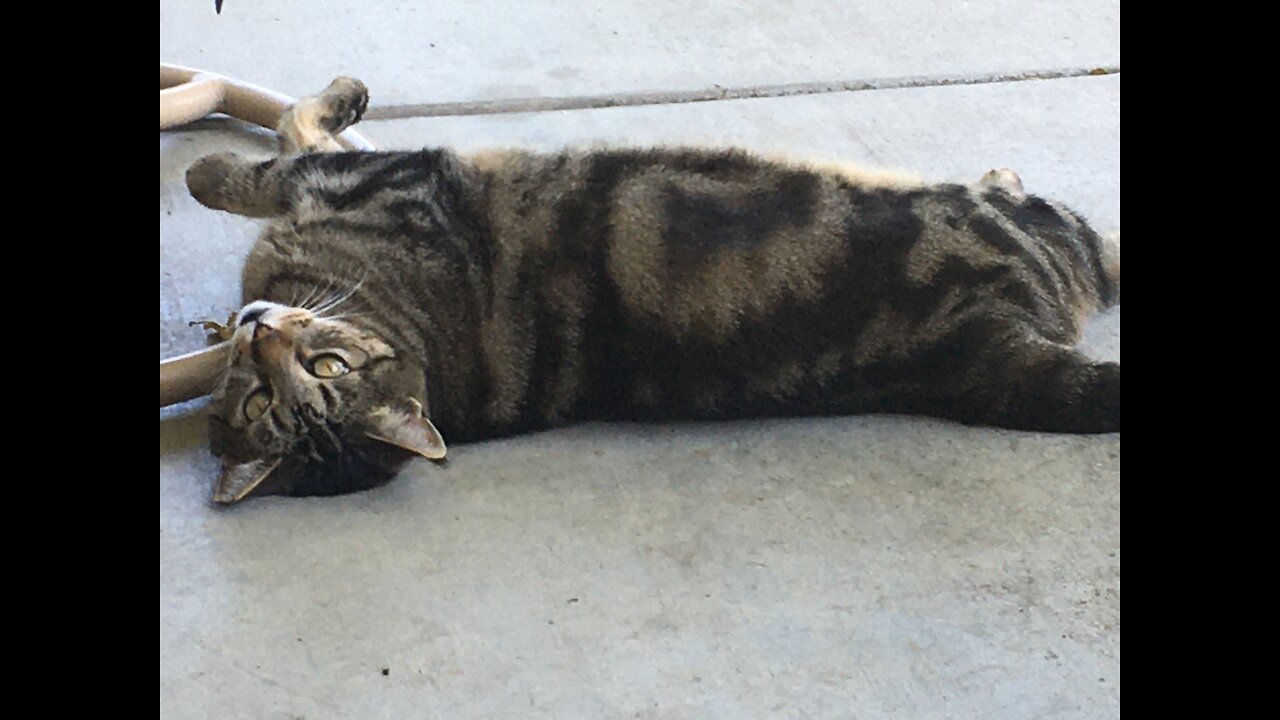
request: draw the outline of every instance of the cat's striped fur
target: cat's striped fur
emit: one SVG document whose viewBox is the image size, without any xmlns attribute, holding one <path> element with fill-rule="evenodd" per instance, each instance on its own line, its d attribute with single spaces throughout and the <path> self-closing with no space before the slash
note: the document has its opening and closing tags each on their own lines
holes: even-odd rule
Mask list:
<svg viewBox="0 0 1280 720">
<path fill-rule="evenodd" d="M 995 170 L 974 184 L 931 184 L 791 161 L 762 159 L 743 150 L 659 149 L 570 150 L 550 154 L 510 151 L 461 156 L 443 148 L 409 152 L 287 154 L 261 163 L 223 155 L 204 159 L 187 175 L 193 194 L 207 206 L 272 220 L 247 260 L 243 298 L 291 305 L 323 286 L 352 293 L 344 308 L 361 313 L 342 320 L 385 341 L 414 382 L 374 393 L 383 404 L 397 393 L 417 398 L 446 438 L 468 440 L 592 419 L 731 418 L 794 414 L 917 413 L 1011 428 L 1068 432 L 1114 432 L 1120 429 L 1120 366 L 1089 359 L 1072 348 L 1090 314 L 1119 300 L 1119 239 L 1103 240 L 1081 217 L 1061 205 L 1024 193 L 1016 174 Z M 351 86 L 337 83 L 328 91 L 336 110 L 317 122 L 333 133 L 355 119 Z M 333 454 L 349 451 L 343 427 L 333 427 Z M 320 491 L 297 478 L 285 491 Z M 368 485 L 334 478 L 335 491 Z"/>
</svg>

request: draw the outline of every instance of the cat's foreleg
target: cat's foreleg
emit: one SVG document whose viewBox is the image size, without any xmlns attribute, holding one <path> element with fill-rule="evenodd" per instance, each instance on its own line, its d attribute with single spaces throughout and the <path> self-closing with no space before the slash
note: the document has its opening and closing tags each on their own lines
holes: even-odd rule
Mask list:
<svg viewBox="0 0 1280 720">
<path fill-rule="evenodd" d="M 200 158 L 187 171 L 186 180 L 189 191 L 196 200 L 207 207 L 249 217 L 261 218 L 282 216 L 288 209 L 288 188 L 292 182 L 289 161 L 273 159 L 262 162 L 248 159 L 232 153 L 219 153 Z"/>
<path fill-rule="evenodd" d="M 347 77 L 338 77 L 318 94 L 301 99 L 283 114 L 277 128 L 282 155 L 293 155 L 317 152 L 332 152 L 345 150 L 338 141 L 336 136 L 359 121 L 367 107 L 369 97 L 367 87 L 358 80 Z"/>
<path fill-rule="evenodd" d="M 368 91 L 362 82 L 351 78 L 339 77 L 320 93 L 300 100 L 284 113 L 277 127 L 283 157 L 265 161 L 250 160 L 231 153 L 220 153 L 199 159 L 187 172 L 186 179 L 191 194 L 202 204 L 208 207 L 250 217 L 273 217 L 286 213 L 291 189 L 296 180 L 291 159 L 304 153 L 344 151 L 335 136 L 360 120 L 368 104 Z"/>
</svg>

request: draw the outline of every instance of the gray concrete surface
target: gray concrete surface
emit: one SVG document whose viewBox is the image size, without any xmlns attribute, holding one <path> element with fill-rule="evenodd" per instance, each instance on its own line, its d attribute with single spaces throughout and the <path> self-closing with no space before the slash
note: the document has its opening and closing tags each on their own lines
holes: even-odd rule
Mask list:
<svg viewBox="0 0 1280 720">
<path fill-rule="evenodd" d="M 379 86 L 379 104 L 392 104 L 692 89 L 843 79 L 1023 71 L 1035 69 L 1119 64 L 1120 8 L 1118 0 L 978 0 L 865 0 L 855 3 L 807 0 L 694 3 L 681 0 L 650 0 L 645 3 L 483 0 L 340 2 L 336 0 L 226 0 L 222 16 L 213 15 L 213 0 L 162 1 L 160 16 L 160 55 L 167 62 L 194 66 L 247 78 L 276 89 L 322 87 L 337 74 L 354 74 Z"/>
<path fill-rule="evenodd" d="M 200 400 L 160 412 L 160 715 L 164 718 L 1106 718 L 1120 715 L 1120 440 L 969 428 L 923 418 L 859 417 L 688 425 L 592 425 L 452 449 L 449 467 L 414 464 L 392 485 L 369 493 L 330 499 L 262 499 L 222 512 L 208 505 L 215 463 L 208 454 Z M 379 105 L 758 84 L 1119 64 L 1118 3 L 1091 0 L 1067 10 L 1006 2 L 870 2 L 851 10 L 820 3 L 737 3 L 686 12 L 679 3 L 347 4 L 226 0 L 223 17 L 197 3 L 161 2 L 161 59 L 227 71 L 293 94 L 308 92 L 338 73 L 362 77 Z M 1031 190 L 1068 202 L 1105 228 L 1120 226 L 1119 76 L 559 112 L 369 122 L 361 128 L 383 147 L 714 142 L 915 170 L 935 179 L 967 179 L 997 165 L 1017 168 Z M 221 119 L 160 136 L 160 352 L 163 357 L 199 347 L 202 338 L 185 323 L 234 309 L 239 266 L 254 237 L 255 223 L 205 210 L 185 195 L 181 175 L 196 157 L 216 151 L 270 152 L 270 137 Z M 1120 358 L 1118 307 L 1090 325 L 1085 346 L 1098 357 Z"/>
</svg>

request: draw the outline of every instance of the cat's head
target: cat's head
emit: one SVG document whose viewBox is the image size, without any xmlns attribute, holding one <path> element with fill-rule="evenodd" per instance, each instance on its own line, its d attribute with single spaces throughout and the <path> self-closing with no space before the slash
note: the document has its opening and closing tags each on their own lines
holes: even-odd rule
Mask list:
<svg viewBox="0 0 1280 720">
<path fill-rule="evenodd" d="M 445 457 L 445 443 L 424 412 L 425 378 L 422 366 L 373 332 L 343 319 L 323 317 L 307 309 L 260 301 L 248 304 L 238 315 L 228 369 L 213 393 L 210 419 L 211 450 L 222 460 L 222 472 L 213 500 L 229 505 L 251 494 L 328 495 L 359 491 L 387 482 L 414 454 L 433 459 Z"/>
</svg>

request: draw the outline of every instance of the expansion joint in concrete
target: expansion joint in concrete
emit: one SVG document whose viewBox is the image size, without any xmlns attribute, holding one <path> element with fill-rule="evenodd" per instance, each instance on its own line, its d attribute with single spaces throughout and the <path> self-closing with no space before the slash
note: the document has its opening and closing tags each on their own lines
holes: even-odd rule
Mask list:
<svg viewBox="0 0 1280 720">
<path fill-rule="evenodd" d="M 676 104 L 757 98 L 769 98 L 854 92 L 1005 83 L 1120 74 L 1118 65 L 980 74 L 950 75 L 926 75 L 858 80 L 795 83 L 738 87 L 720 87 L 683 91 L 647 91 L 590 96 L 521 98 L 468 102 L 402 104 L 371 106 L 364 116 L 365 120 L 391 120 L 412 118 L 541 112 L 635 106 Z"/>
</svg>

